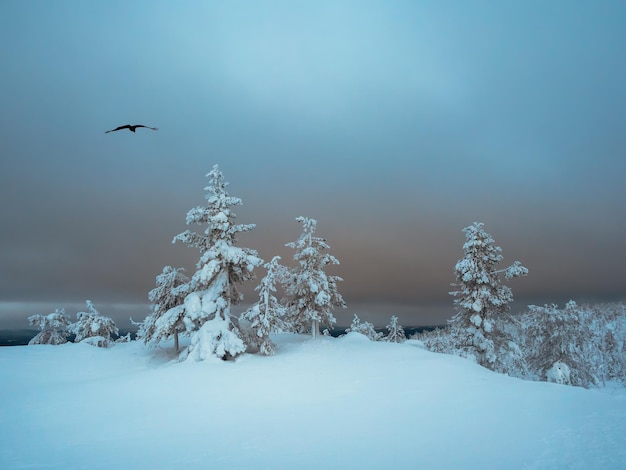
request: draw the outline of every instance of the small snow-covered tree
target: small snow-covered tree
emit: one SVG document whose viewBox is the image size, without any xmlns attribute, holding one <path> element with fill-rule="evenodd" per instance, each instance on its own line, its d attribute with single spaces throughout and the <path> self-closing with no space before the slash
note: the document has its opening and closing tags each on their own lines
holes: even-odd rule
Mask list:
<svg viewBox="0 0 626 470">
<path fill-rule="evenodd" d="M 276 288 L 276 284 L 282 281 L 286 273 L 286 268 L 279 264 L 280 256 L 276 256 L 269 262 L 264 265 L 267 271 L 267 273 L 255 290 L 259 291 L 259 300 L 242 315 L 242 318 L 249 320 L 254 334 L 253 340 L 261 353 L 265 355 L 274 355 L 276 347 L 270 338 L 270 335 L 283 330 L 284 326 L 283 318 L 286 310 L 285 306 L 281 304 L 275 296 Z"/>
<path fill-rule="evenodd" d="M 388 342 L 393 342 L 400 343 L 406 341 L 406 336 L 404 330 L 402 326 L 398 324 L 398 316 L 391 316 L 390 324 L 386 326 L 388 332 L 387 336 L 383 339 Z"/>
<path fill-rule="evenodd" d="M 254 224 L 239 225 L 234 223 L 235 215 L 230 207 L 242 204 L 241 198 L 229 196 L 226 190 L 228 185 L 217 165 L 206 176 L 210 178 L 209 185 L 205 187 L 207 204 L 191 209 L 187 214 L 186 225 L 198 224 L 205 227 L 203 233 L 198 233 L 188 230 L 174 237 L 173 242 L 179 241 L 200 250 L 200 258 L 196 266 L 196 270 L 188 284 L 189 293 L 185 298 L 181 312 L 175 312 L 181 315 L 186 332 L 195 332 L 187 352 L 189 356 L 201 361 L 212 355 L 225 359 L 233 357 L 245 351 L 245 346 L 230 316 L 231 305 L 240 303 L 243 297 L 238 290 L 238 285 L 254 278 L 254 268 L 262 264 L 262 260 L 258 256 L 256 251 L 236 246 L 238 233 L 253 230 Z"/>
<path fill-rule="evenodd" d="M 67 342 L 67 337 L 70 324 L 70 320 L 62 307 L 47 315 L 36 314 L 27 318 L 31 325 L 41 330 L 38 334 L 29 341 L 29 345 L 47 344 L 52 345 L 59 345 Z"/>
<path fill-rule="evenodd" d="M 183 273 L 184 269 L 165 266 L 162 271 L 156 278 L 156 287 L 149 292 L 148 297 L 152 303 L 151 312 L 141 324 L 138 335 L 146 344 L 151 343 L 155 344 L 162 340 L 173 337 L 175 341 L 175 350 L 179 351 L 179 333 L 184 331 L 184 325 L 183 321 L 184 311 L 183 304 L 189 288 L 189 278 Z"/>
<path fill-rule="evenodd" d="M 319 335 L 320 324 L 324 324 L 331 328 L 336 321 L 332 311 L 336 307 L 347 307 L 337 288 L 337 282 L 342 281 L 340 277 L 327 275 L 325 270 L 328 265 L 338 265 L 339 261 L 334 256 L 323 252 L 329 248 L 324 239 L 314 236 L 317 224 L 316 220 L 299 216 L 296 221 L 303 224 L 303 232 L 297 241 L 285 245 L 297 251 L 293 256 L 298 265 L 290 271 L 285 282 L 285 287 L 288 309 L 287 317 L 295 332 L 304 333 L 310 332 L 314 338 Z"/>
<path fill-rule="evenodd" d="M 500 277 L 503 273 L 506 280 L 527 274 L 528 270 L 517 261 L 506 269 L 498 269 L 498 264 L 502 261 L 501 248 L 494 245 L 494 240 L 483 228 L 484 223 L 475 223 L 463 229 L 467 239 L 463 247 L 466 255 L 455 264 L 456 290 L 449 293 L 455 297 L 454 304 L 458 311 L 450 322 L 452 330 L 451 334 L 457 350 L 463 355 L 473 358 L 481 365 L 502 372 L 503 364 L 499 360 L 504 355 L 517 354 L 518 348 L 512 343 L 512 339 L 497 324 L 498 318 L 509 313 L 509 304 L 513 299 L 512 290 L 507 286 L 502 285 Z"/>
<path fill-rule="evenodd" d="M 80 342 L 85 341 L 95 346 L 106 347 L 112 345 L 111 334 L 119 335 L 118 329 L 114 322 L 111 318 L 100 315 L 90 300 L 86 300 L 87 312 L 78 312 L 76 315 L 77 321 L 70 326 L 70 330 L 76 335 L 75 342 Z"/>
<path fill-rule="evenodd" d="M 377 341 L 382 340 L 383 334 L 375 330 L 373 323 L 365 321 L 363 323 L 355 313 L 354 317 L 349 328 L 345 329 L 346 333 L 354 332 L 362 334 L 372 341 Z"/>
</svg>

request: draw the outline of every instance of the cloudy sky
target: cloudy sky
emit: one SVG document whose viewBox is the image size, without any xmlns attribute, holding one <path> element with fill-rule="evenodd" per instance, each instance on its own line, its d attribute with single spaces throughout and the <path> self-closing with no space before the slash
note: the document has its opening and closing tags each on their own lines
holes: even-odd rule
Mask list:
<svg viewBox="0 0 626 470">
<path fill-rule="evenodd" d="M 240 237 L 240 245 L 255 249 L 266 261 L 279 254 L 288 265 L 294 253 L 283 245 L 299 237 L 298 215 L 318 219 L 318 235 L 325 237 L 341 264 L 332 272 L 345 278 L 340 288 L 350 308 L 348 314 L 357 313 L 384 326 L 390 314 L 400 314 L 405 325 L 439 322 L 453 314 L 449 292 L 455 262 L 462 257 L 463 227 L 480 220 L 502 248 L 505 264 L 519 259 L 531 273 L 510 283 L 519 306 L 568 300 L 621 300 L 626 298 L 626 59 L 626 5 L 620 1 L 283 1 L 229 2 L 109 1 L 105 2 L 9 0 L 0 3 L 0 323 L 27 326 L 23 316 L 64 307 L 72 315 L 85 299 L 91 299 L 104 315 L 141 317 L 156 276 L 165 264 L 193 269 L 199 253 L 170 240 L 185 227 L 186 211 L 204 202 L 205 174 L 217 163 L 230 183 L 230 194 L 242 198 L 244 205 L 235 209 L 240 223 L 257 223 L 257 229 Z M 159 127 L 159 131 L 103 133 L 127 122 Z M 251 285 L 246 300 L 255 301 Z"/>
</svg>

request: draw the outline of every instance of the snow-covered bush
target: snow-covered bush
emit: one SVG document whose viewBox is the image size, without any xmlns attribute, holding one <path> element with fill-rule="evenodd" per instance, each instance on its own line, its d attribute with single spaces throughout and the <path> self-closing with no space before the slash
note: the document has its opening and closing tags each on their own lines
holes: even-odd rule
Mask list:
<svg viewBox="0 0 626 470">
<path fill-rule="evenodd" d="M 378 341 L 382 339 L 383 335 L 382 333 L 376 331 L 372 323 L 367 321 L 363 322 L 360 320 L 356 314 L 354 314 L 354 317 L 351 323 L 350 327 L 345 330 L 346 333 L 359 333 L 365 336 L 369 339 L 373 341 Z"/>
<path fill-rule="evenodd" d="M 555 305 L 530 306 L 527 312 L 514 316 L 507 315 L 497 323 L 497 330 L 513 340 L 498 351 L 502 371 L 514 376 L 532 380 L 545 380 L 571 385 L 588 387 L 610 381 L 626 382 L 626 309 L 623 304 L 579 305 L 570 300 L 562 310 Z M 414 334 L 411 338 L 421 341 L 426 349 L 436 352 L 460 355 L 478 361 L 471 348 L 462 349 L 458 346 L 463 343 L 456 336 L 459 330 L 449 327 Z"/>
<path fill-rule="evenodd" d="M 127 334 L 123 336 L 121 336 L 115 340 L 115 343 L 128 343 L 132 341 L 132 339 L 131 332 L 127 332 Z"/>
<path fill-rule="evenodd" d="M 183 274 L 184 269 L 165 266 L 161 274 L 156 277 L 156 287 L 149 292 L 148 297 L 152 303 L 151 312 L 141 324 L 137 336 L 147 344 L 150 343 L 154 344 L 174 336 L 175 344 L 175 350 L 179 351 L 179 333 L 184 331 L 183 315 L 185 311 L 182 307 L 189 288 L 189 278 Z"/>
<path fill-rule="evenodd" d="M 618 304 L 604 304 L 588 306 L 583 310 L 591 317 L 588 321 L 591 326 L 596 345 L 594 357 L 596 371 L 603 381 L 621 381 L 626 383 L 626 306 L 621 303 Z"/>
<path fill-rule="evenodd" d="M 553 364 L 551 368 L 546 371 L 546 377 L 547 381 L 560 384 L 569 385 L 571 384 L 571 373 L 570 369 L 567 364 L 559 361 L 558 361 Z"/>
<path fill-rule="evenodd" d="M 76 315 L 77 321 L 70 326 L 70 331 L 76 335 L 75 342 L 81 342 L 92 337 L 86 343 L 101 347 L 107 347 L 113 344 L 111 338 L 111 334 L 118 335 L 119 333 L 118 329 L 114 322 L 111 318 L 100 315 L 90 300 L 86 300 L 87 312 L 78 312 Z"/>
<path fill-rule="evenodd" d="M 388 333 L 383 339 L 388 342 L 393 342 L 400 343 L 406 341 L 406 336 L 404 330 L 402 326 L 398 324 L 398 317 L 392 315 L 390 322 L 390 324 L 386 326 Z"/>
<path fill-rule="evenodd" d="M 511 288 L 501 284 L 500 274 L 504 274 L 505 279 L 509 279 L 527 274 L 528 270 L 518 262 L 505 269 L 496 269 L 502 259 L 501 248 L 494 245 L 494 240 L 483 228 L 483 224 L 476 222 L 462 230 L 466 233 L 466 241 L 463 247 L 466 255 L 455 264 L 456 290 L 449 293 L 455 297 L 454 304 L 457 309 L 457 313 L 450 322 L 452 347 L 461 355 L 473 359 L 481 365 L 500 372 L 507 372 L 506 365 L 502 360 L 504 354 L 508 363 L 519 349 L 513 342 L 511 337 L 498 324 L 509 311 L 509 304 L 513 299 Z"/>
<path fill-rule="evenodd" d="M 283 318 L 286 310 L 285 306 L 280 303 L 274 294 L 276 291 L 276 284 L 284 279 L 286 272 L 286 268 L 279 264 L 280 256 L 276 256 L 269 262 L 264 265 L 267 271 L 267 273 L 255 290 L 259 291 L 259 300 L 246 311 L 241 317 L 251 322 L 251 327 L 253 334 L 248 337 L 263 355 L 274 355 L 276 347 L 270 338 L 271 334 L 282 331 L 285 327 Z"/>
<path fill-rule="evenodd" d="M 598 326 L 603 323 L 601 315 L 594 315 L 591 308 L 579 305 L 573 301 L 569 301 L 563 309 L 559 309 L 557 305 L 529 306 L 529 312 L 523 316 L 526 332 L 528 362 L 540 380 L 553 380 L 555 372 L 554 366 L 558 363 L 561 370 L 566 370 L 563 365 L 567 366 L 568 384 L 586 387 L 597 384 L 601 381 L 604 367 L 610 362 L 608 349 L 603 355 L 601 349 L 602 345 L 601 341 L 605 335 L 600 333 L 606 325 L 598 330 Z M 613 350 L 618 346 L 615 342 Z"/>
<path fill-rule="evenodd" d="M 426 330 L 413 334 L 410 338 L 420 341 L 428 351 L 447 354 L 453 354 L 454 350 L 451 341 L 450 326 L 440 328 L 436 328 L 432 330 Z"/>
<path fill-rule="evenodd" d="M 297 241 L 285 245 L 296 250 L 294 256 L 297 266 L 288 273 L 284 284 L 287 302 L 287 321 L 291 324 L 294 331 L 300 333 L 311 333 L 314 338 L 319 334 L 320 323 L 330 328 L 337 322 L 332 312 L 335 307 L 347 307 L 337 288 L 337 282 L 342 281 L 340 277 L 327 275 L 325 270 L 328 265 L 338 265 L 339 261 L 334 256 L 323 252 L 329 248 L 324 239 L 314 236 L 317 220 L 303 217 L 299 217 L 295 220 L 303 225 L 303 232 Z"/>
<path fill-rule="evenodd" d="M 59 345 L 67 342 L 68 331 L 70 326 L 70 320 L 62 307 L 47 315 L 36 314 L 27 318 L 31 325 L 41 330 L 38 334 L 29 341 L 29 345 L 47 344 L 52 345 Z"/>
<path fill-rule="evenodd" d="M 230 207 L 242 204 L 241 199 L 229 196 L 226 190 L 227 185 L 219 168 L 216 164 L 206 176 L 210 178 L 209 185 L 205 187 L 207 206 L 193 208 L 187 214 L 186 225 L 196 224 L 206 226 L 202 234 L 188 230 L 176 236 L 172 242 L 180 241 L 200 250 L 200 259 L 196 265 L 197 269 L 188 283 L 188 291 L 183 304 L 172 308 L 159 321 L 177 325 L 181 320 L 186 332 L 194 334 L 188 353 L 195 352 L 192 356 L 199 360 L 203 359 L 209 351 L 224 359 L 235 356 L 243 351 L 240 346 L 242 342 L 237 329 L 231 320 L 231 305 L 240 303 L 243 297 L 236 286 L 254 278 L 254 268 L 262 264 L 262 260 L 257 256 L 256 251 L 235 246 L 237 233 L 250 231 L 254 228 L 254 224 L 238 225 L 234 223 L 235 215 Z M 213 321 L 212 325 L 202 328 L 208 321 Z"/>
</svg>

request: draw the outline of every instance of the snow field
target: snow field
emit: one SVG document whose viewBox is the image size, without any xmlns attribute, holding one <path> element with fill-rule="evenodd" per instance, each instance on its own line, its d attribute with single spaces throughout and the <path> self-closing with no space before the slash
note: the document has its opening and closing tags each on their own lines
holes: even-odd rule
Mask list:
<svg viewBox="0 0 626 470">
<path fill-rule="evenodd" d="M 322 337 L 312 341 L 308 336 L 283 334 L 272 337 L 280 348 L 275 356 L 243 355 L 233 362 L 217 360 L 174 362 L 167 348 L 149 349 L 137 342 L 118 344 L 108 350 L 81 344 L 0 348 L 0 469 L 37 468 L 259 469 L 378 468 L 500 469 L 585 468 L 619 469 L 626 463 L 626 395 L 624 389 L 591 390 L 538 382 L 527 382 L 494 373 L 460 358 L 427 352 L 415 340 L 400 344 L 369 341 L 358 333 L 339 338 Z"/>
</svg>

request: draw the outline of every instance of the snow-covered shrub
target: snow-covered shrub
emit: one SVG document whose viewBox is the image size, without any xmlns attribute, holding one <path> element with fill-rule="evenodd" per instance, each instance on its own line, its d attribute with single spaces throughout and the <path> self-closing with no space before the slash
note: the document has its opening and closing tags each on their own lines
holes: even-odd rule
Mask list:
<svg viewBox="0 0 626 470">
<path fill-rule="evenodd" d="M 603 380 L 619 380 L 626 381 L 626 356 L 623 344 L 621 349 L 615 334 L 612 330 L 607 329 L 604 334 L 600 339 L 599 350 L 601 361 L 601 367 L 599 371 L 601 373 Z"/>
<path fill-rule="evenodd" d="M 506 365 L 502 360 L 504 353 L 509 363 L 519 350 L 505 330 L 497 324 L 509 311 L 509 304 L 513 299 L 511 288 L 501 284 L 500 274 L 504 274 L 505 279 L 509 279 L 527 274 L 528 270 L 517 261 L 506 269 L 496 269 L 502 259 L 501 248 L 494 245 L 494 240 L 483 228 L 483 224 L 476 222 L 462 230 L 466 233 L 466 241 L 463 247 L 466 255 L 455 264 L 456 290 L 449 293 L 455 297 L 454 304 L 457 309 L 457 313 L 450 322 L 450 337 L 453 347 L 460 355 L 475 359 L 477 363 L 496 371 L 507 372 Z"/>
<path fill-rule="evenodd" d="M 250 231 L 254 228 L 254 224 L 238 225 L 234 223 L 235 215 L 230 207 L 242 204 L 241 199 L 229 196 L 226 190 L 227 185 L 219 168 L 216 164 L 206 176 L 210 178 L 209 185 L 205 187 L 207 206 L 193 208 L 187 214 L 186 225 L 196 224 L 206 226 L 202 234 L 188 230 L 176 236 L 172 242 L 180 241 L 200 250 L 200 258 L 196 266 L 197 270 L 188 282 L 188 292 L 183 303 L 167 311 L 156 323 L 178 324 L 182 321 L 186 332 L 194 334 L 188 353 L 194 352 L 193 356 L 199 360 L 206 357 L 206 352 L 211 351 L 220 358 L 233 357 L 243 351 L 239 344 L 243 344 L 238 335 L 238 331 L 230 319 L 231 305 L 240 303 L 243 297 L 236 286 L 254 278 L 254 268 L 262 264 L 262 260 L 257 256 L 256 251 L 236 246 L 238 233 Z M 202 328 L 208 321 L 215 321 L 206 328 Z"/>
<path fill-rule="evenodd" d="M 38 334 L 29 341 L 29 345 L 47 344 L 52 345 L 59 345 L 67 342 L 68 331 L 70 326 L 70 320 L 62 307 L 47 315 L 36 314 L 27 318 L 31 325 L 41 330 Z"/>
<path fill-rule="evenodd" d="M 390 322 L 390 324 L 386 326 L 388 333 L 383 339 L 388 342 L 393 342 L 400 343 L 406 341 L 406 336 L 404 330 L 402 326 L 398 324 L 398 317 L 392 315 Z"/>
<path fill-rule="evenodd" d="M 276 284 L 282 280 L 286 274 L 286 268 L 279 264 L 280 256 L 276 256 L 269 262 L 264 265 L 267 271 L 267 273 L 255 290 L 259 291 L 259 300 L 246 311 L 241 317 L 251 322 L 252 335 L 247 337 L 259 350 L 263 355 L 273 355 L 277 346 L 270 340 L 270 335 L 282 331 L 285 327 L 283 319 L 286 310 L 285 306 L 280 303 L 274 294 L 276 291 Z"/>
<path fill-rule="evenodd" d="M 382 340 L 383 334 L 375 331 L 374 325 L 370 322 L 362 322 L 355 313 L 354 317 L 351 323 L 350 327 L 345 330 L 346 333 L 359 333 L 365 336 L 369 339 L 373 341 L 377 341 Z"/>
<path fill-rule="evenodd" d="M 597 373 L 598 369 L 594 363 L 594 337 L 588 321 L 588 311 L 578 306 L 575 301 L 569 301 L 563 309 L 559 309 L 556 305 L 534 306 L 529 306 L 529 313 L 525 316 L 528 354 L 528 361 L 541 380 L 549 380 L 548 375 L 555 376 L 554 365 L 558 363 L 561 371 L 566 369 L 562 365 L 567 366 L 568 383 L 572 385 L 587 387 L 598 383 L 599 379 Z"/>
<path fill-rule="evenodd" d="M 128 343 L 132 341 L 131 331 L 130 333 L 129 331 L 126 335 L 122 336 L 115 340 L 116 343 Z"/>
<path fill-rule="evenodd" d="M 596 363 L 595 367 L 603 381 L 621 381 L 626 383 L 626 305 L 620 304 L 603 304 L 585 307 L 585 311 L 589 312 L 590 318 L 589 322 L 593 331 L 593 335 L 596 345 L 594 359 Z"/>
<path fill-rule="evenodd" d="M 184 269 L 165 266 L 162 271 L 156 278 L 156 287 L 149 292 L 148 297 L 152 303 L 151 312 L 141 324 L 137 336 L 147 344 L 150 343 L 154 344 L 174 336 L 176 352 L 179 348 L 179 333 L 184 331 L 183 315 L 185 310 L 181 307 L 188 292 L 189 286 L 189 278 L 183 273 Z"/>
<path fill-rule="evenodd" d="M 450 326 L 438 327 L 432 330 L 426 330 L 413 334 L 410 338 L 420 341 L 427 350 L 438 353 L 451 354 L 453 353 L 453 347 L 451 343 Z"/>
<path fill-rule="evenodd" d="M 107 348 L 113 345 L 113 341 L 102 336 L 91 336 L 82 340 L 81 343 L 88 344 L 92 346 L 103 348 Z"/>
<path fill-rule="evenodd" d="M 551 368 L 546 371 L 546 380 L 549 382 L 567 385 L 571 385 L 571 378 L 570 380 L 571 373 L 570 369 L 567 364 L 559 361 L 558 361 L 553 364 Z"/>
<path fill-rule="evenodd" d="M 90 300 L 86 300 L 87 312 L 78 312 L 76 315 L 77 321 L 70 326 L 70 331 L 76 335 L 75 342 L 81 342 L 86 339 L 99 337 L 102 339 L 95 339 L 87 341 L 87 343 L 102 347 L 107 347 L 112 344 L 111 335 L 119 335 L 118 329 L 114 322 L 111 318 L 100 315 Z"/>
<path fill-rule="evenodd" d="M 339 261 L 334 256 L 322 252 L 329 248 L 324 239 L 314 236 L 317 220 L 303 217 L 299 217 L 295 220 L 303 225 L 303 232 L 297 241 L 285 245 L 295 250 L 294 259 L 298 265 L 287 274 L 284 286 L 287 302 L 287 321 L 292 325 L 293 331 L 300 333 L 311 333 L 314 338 L 319 334 L 320 323 L 330 328 L 337 322 L 332 311 L 336 307 L 346 308 L 345 303 L 337 288 L 337 282 L 342 281 L 340 277 L 327 275 L 325 270 L 328 265 L 338 265 Z"/>
</svg>

